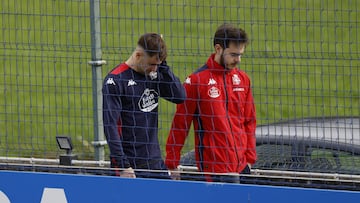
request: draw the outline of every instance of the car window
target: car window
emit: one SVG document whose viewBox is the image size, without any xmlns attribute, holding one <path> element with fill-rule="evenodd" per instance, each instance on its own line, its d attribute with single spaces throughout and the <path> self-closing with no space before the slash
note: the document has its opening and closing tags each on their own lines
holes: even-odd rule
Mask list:
<svg viewBox="0 0 360 203">
<path fill-rule="evenodd" d="M 355 155 L 351 153 L 329 149 L 307 148 L 295 148 L 289 145 L 275 144 L 263 144 L 257 146 L 257 151 L 258 159 L 252 168 L 270 170 L 280 170 L 303 171 L 308 172 L 331 173 L 354 174 L 360 174 L 360 155 Z"/>
<path fill-rule="evenodd" d="M 257 153 L 258 159 L 254 165 L 253 168 L 264 169 L 277 169 L 277 170 L 289 168 L 289 163 L 290 165 L 292 161 L 291 146 L 286 145 L 264 144 L 256 147 L 257 149 Z"/>
<path fill-rule="evenodd" d="M 348 152 L 344 152 L 335 150 L 325 149 L 313 149 L 315 150 L 311 150 L 311 159 L 313 160 L 317 160 L 321 164 L 327 164 L 332 166 L 333 167 L 329 168 L 329 172 L 332 172 L 348 174 L 360 174 L 360 155 L 356 155 L 352 153 Z M 316 164 L 315 162 L 312 164 Z"/>
</svg>

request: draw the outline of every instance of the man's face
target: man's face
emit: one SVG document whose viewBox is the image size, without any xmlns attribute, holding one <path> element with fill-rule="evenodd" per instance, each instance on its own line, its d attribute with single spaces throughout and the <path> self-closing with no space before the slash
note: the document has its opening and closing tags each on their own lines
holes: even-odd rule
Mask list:
<svg viewBox="0 0 360 203">
<path fill-rule="evenodd" d="M 241 62 L 241 58 L 244 53 L 245 49 L 245 44 L 240 44 L 230 43 L 228 48 L 224 49 L 221 48 L 220 55 L 221 53 L 220 60 L 220 65 L 224 66 L 227 69 L 231 69 L 236 68 L 239 63 Z"/>
<path fill-rule="evenodd" d="M 146 75 L 148 75 L 152 72 L 156 72 L 158 67 L 161 63 L 162 62 L 159 58 L 158 55 L 155 55 L 151 57 L 146 53 L 144 51 L 143 53 L 139 58 L 139 64 L 138 62 L 139 70 L 140 72 Z"/>
</svg>

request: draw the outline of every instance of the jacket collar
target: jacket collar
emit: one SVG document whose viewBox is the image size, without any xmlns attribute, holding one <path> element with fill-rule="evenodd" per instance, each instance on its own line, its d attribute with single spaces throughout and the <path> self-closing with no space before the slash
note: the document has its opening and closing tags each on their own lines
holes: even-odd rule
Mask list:
<svg viewBox="0 0 360 203">
<path fill-rule="evenodd" d="M 214 60 L 215 54 L 214 52 L 208 59 L 206 63 L 206 64 L 211 71 L 227 71 L 224 66 L 221 65 Z"/>
</svg>

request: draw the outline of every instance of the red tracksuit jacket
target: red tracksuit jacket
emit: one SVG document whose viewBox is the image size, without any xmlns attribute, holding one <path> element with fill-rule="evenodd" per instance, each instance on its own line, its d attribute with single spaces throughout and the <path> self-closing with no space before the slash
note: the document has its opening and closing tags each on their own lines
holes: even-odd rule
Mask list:
<svg viewBox="0 0 360 203">
<path fill-rule="evenodd" d="M 255 108 L 252 93 L 250 87 L 250 80 L 246 73 L 238 69 L 227 70 L 222 66 L 215 62 L 213 53 L 209 58 L 206 64 L 187 78 L 184 84 L 187 94 L 187 98 L 185 102 L 177 105 L 177 109 L 168 138 L 166 148 L 166 158 L 165 162 L 168 168 L 172 169 L 176 168 L 179 163 L 182 148 L 189 131 L 192 122 L 193 122 L 195 135 L 195 150 L 197 165 L 200 171 L 206 172 L 225 173 L 240 173 L 245 167 L 247 163 L 253 164 L 256 160 L 256 142 L 255 137 L 256 119 Z"/>
</svg>

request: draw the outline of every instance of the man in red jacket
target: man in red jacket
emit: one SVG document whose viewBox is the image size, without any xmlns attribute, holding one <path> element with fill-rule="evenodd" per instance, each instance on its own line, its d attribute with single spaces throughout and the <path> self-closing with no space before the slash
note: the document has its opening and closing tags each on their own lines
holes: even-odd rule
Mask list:
<svg viewBox="0 0 360 203">
<path fill-rule="evenodd" d="M 242 56 L 248 43 L 248 38 L 246 32 L 229 24 L 223 24 L 217 30 L 214 37 L 214 46 L 215 52 L 208 59 L 205 65 L 200 68 L 187 78 L 184 84 L 186 90 L 187 98 L 184 103 L 177 105 L 177 109 L 167 141 L 166 150 L 166 158 L 165 163 L 170 170 L 176 170 L 181 155 L 181 151 L 190 128 L 192 121 L 194 126 L 195 138 L 195 156 L 197 165 L 200 171 L 210 175 L 205 176 L 207 181 L 226 182 L 240 182 L 239 173 L 250 174 L 250 165 L 256 162 L 256 142 L 255 138 L 256 118 L 255 108 L 252 94 L 250 80 L 246 73 L 238 68 Z M 227 175 L 232 173 L 232 177 Z"/>
</svg>

